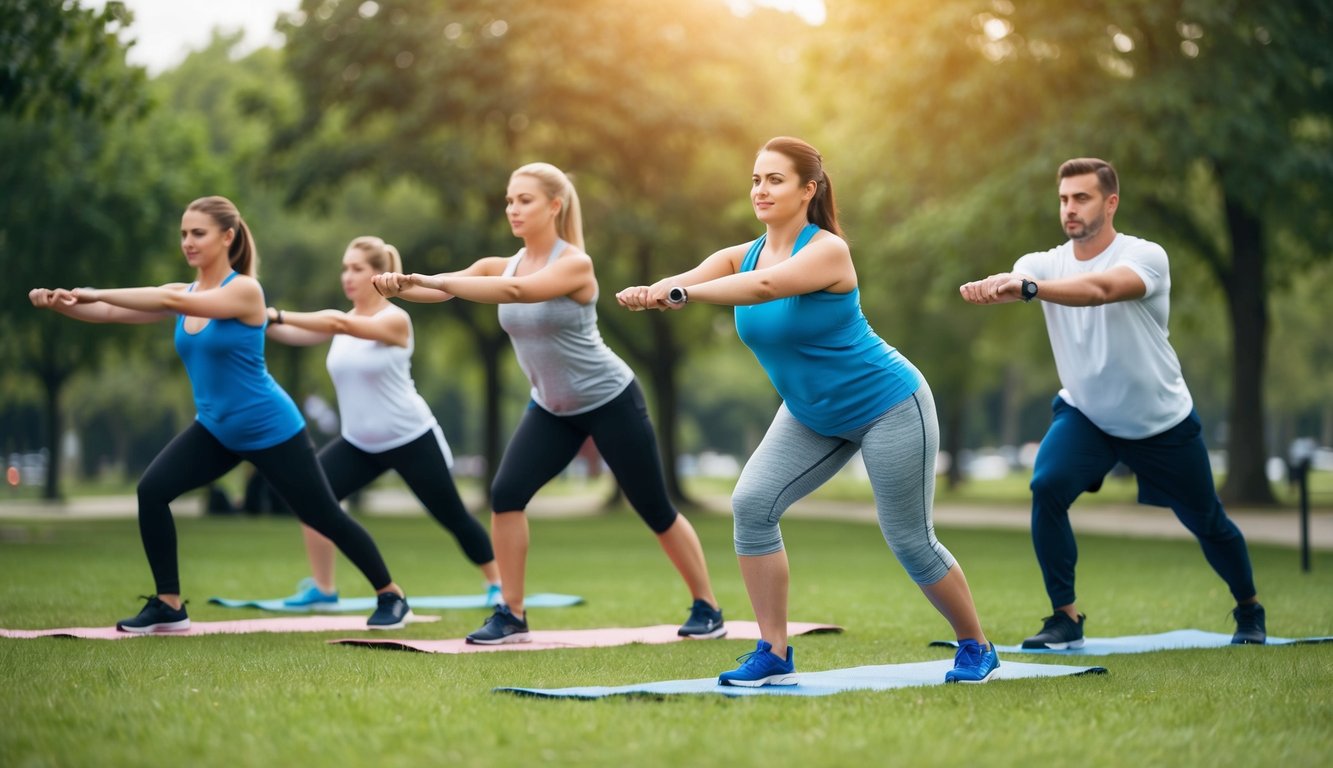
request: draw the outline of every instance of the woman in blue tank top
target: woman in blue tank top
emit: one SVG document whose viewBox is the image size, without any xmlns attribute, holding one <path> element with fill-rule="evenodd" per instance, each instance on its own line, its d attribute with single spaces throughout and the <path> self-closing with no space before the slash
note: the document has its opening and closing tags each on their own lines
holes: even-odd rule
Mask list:
<svg viewBox="0 0 1333 768">
<path fill-rule="evenodd" d="M 29 293 L 33 304 L 88 322 L 149 323 L 171 318 L 175 319 L 175 344 L 192 383 L 197 419 L 156 456 L 138 485 L 140 531 L 157 590 L 137 616 L 116 623 L 119 630 L 140 633 L 187 630 L 190 624 L 180 594 L 175 526 L 168 503 L 184 493 L 215 481 L 245 459 L 256 466 L 303 522 L 333 541 L 361 570 L 379 594 L 378 607 L 367 623 L 371 629 L 400 629 L 409 616 L 408 606 L 368 533 L 341 509 L 320 469 L 303 418 L 290 397 L 272 379 L 264 361 L 264 331 L 267 320 L 263 291 L 255 276 L 258 258 L 253 238 L 235 206 L 225 198 L 213 196 L 193 201 L 182 215 L 181 248 L 196 277 L 193 283 L 122 289 L 35 289 Z"/>
<path fill-rule="evenodd" d="M 948 682 L 986 682 L 1000 663 L 983 633 L 964 574 L 948 550 L 935 538 L 932 519 L 938 428 L 930 388 L 913 365 L 872 330 L 860 309 L 857 273 L 839 227 L 831 184 L 818 151 L 800 139 L 781 137 L 770 140 L 756 156 L 750 197 L 756 216 L 767 228 L 756 241 L 721 249 L 689 272 L 621 291 L 616 299 L 628 309 L 682 309 L 691 302 L 734 306 L 737 333 L 754 354 L 784 401 L 764 438 L 745 466 L 733 495 L 735 544 L 742 573 L 763 637 L 739 668 L 721 673 L 719 684 L 750 687 L 797 684 L 793 653 L 787 644 L 788 562 L 779 527 L 780 516 L 792 504 L 825 483 L 860 450 L 872 485 L 881 531 L 900 563 L 951 625 L 960 643 L 954 668 L 945 674 Z"/>
<path fill-rule="evenodd" d="M 692 594 L 690 615 L 677 634 L 699 639 L 721 637 L 727 632 L 711 585 L 701 544 L 691 523 L 674 508 L 667 493 L 655 436 L 641 389 L 627 365 L 604 344 L 597 326 L 595 305 L 599 289 L 591 258 L 584 252 L 580 205 L 576 191 L 566 173 L 548 163 L 531 163 L 512 172 L 507 191 L 506 211 L 513 234 L 523 240 L 524 248 L 510 258 L 484 258 L 458 272 L 435 275 L 388 273 L 376 276 L 375 285 L 382 295 L 436 303 L 455 297 L 499 305 L 499 319 L 532 386 L 530 404 L 504 454 L 492 485 L 492 539 L 501 573 L 503 601 L 483 626 L 466 638 L 470 644 L 502 644 L 531 640 L 523 602 L 529 532 L 524 509 L 540 488 L 559 474 L 591 437 L 631 505 L 656 536 Z"/>
</svg>

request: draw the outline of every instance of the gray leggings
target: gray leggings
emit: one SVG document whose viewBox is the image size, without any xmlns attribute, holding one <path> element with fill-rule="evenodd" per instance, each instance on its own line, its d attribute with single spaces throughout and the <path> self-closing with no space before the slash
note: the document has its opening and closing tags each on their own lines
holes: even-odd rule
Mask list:
<svg viewBox="0 0 1333 768">
<path fill-rule="evenodd" d="M 943 578 L 956 561 L 934 535 L 932 513 L 939 435 L 934 403 L 930 389 L 924 382 L 916 392 L 862 428 L 835 437 L 821 435 L 798 422 L 783 403 L 761 443 L 743 469 L 732 497 L 735 545 L 738 555 L 757 557 L 783 550 L 779 521 L 786 509 L 830 479 L 860 450 L 869 475 L 882 534 L 902 566 L 917 584 L 930 585 Z"/>
</svg>

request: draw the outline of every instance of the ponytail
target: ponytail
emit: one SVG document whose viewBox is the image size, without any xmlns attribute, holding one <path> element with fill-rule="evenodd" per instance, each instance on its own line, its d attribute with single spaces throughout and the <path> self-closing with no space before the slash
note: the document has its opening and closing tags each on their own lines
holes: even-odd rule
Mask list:
<svg viewBox="0 0 1333 768">
<path fill-rule="evenodd" d="M 803 185 L 812 182 L 816 183 L 816 190 L 808 205 L 807 212 L 808 221 L 842 238 L 843 233 L 837 220 L 837 209 L 830 177 L 824 169 L 820 153 L 810 144 L 798 138 L 784 136 L 770 139 L 759 151 L 772 151 L 782 154 L 791 160 Z"/>
<path fill-rule="evenodd" d="M 229 264 L 237 272 L 252 277 L 257 277 L 259 257 L 253 236 L 236 207 L 229 199 L 219 196 L 210 196 L 195 200 L 187 206 L 187 210 L 198 211 L 207 214 L 223 229 L 231 229 L 235 233 L 228 252 Z"/>
<path fill-rule="evenodd" d="M 367 263 L 374 271 L 402 273 L 402 259 L 396 247 L 384 242 L 381 238 L 373 236 L 363 236 L 355 238 L 347 248 L 360 250 L 365 256 Z"/>
<path fill-rule="evenodd" d="M 585 250 L 580 201 L 574 185 L 570 177 L 553 164 L 539 162 L 524 165 L 514 171 L 510 176 L 526 175 L 535 178 L 547 196 L 561 201 L 561 208 L 556 219 L 557 236 L 581 250 Z"/>
</svg>

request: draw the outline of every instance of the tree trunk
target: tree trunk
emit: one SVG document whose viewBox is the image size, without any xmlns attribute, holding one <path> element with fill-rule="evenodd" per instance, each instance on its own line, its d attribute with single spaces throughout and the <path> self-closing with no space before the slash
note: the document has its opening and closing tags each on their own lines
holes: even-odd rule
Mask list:
<svg viewBox="0 0 1333 768">
<path fill-rule="evenodd" d="M 1220 495 L 1229 503 L 1266 506 L 1276 503 L 1265 469 L 1267 457 L 1263 392 L 1263 380 L 1266 358 L 1267 322 L 1265 257 L 1262 222 L 1229 194 L 1225 201 L 1225 212 L 1232 248 L 1232 269 L 1225 282 L 1233 336 L 1232 393 L 1229 416 L 1228 455 L 1226 478 Z"/>
<path fill-rule="evenodd" d="M 53 366 L 45 366 L 40 376 L 43 385 L 45 397 L 45 412 L 48 436 L 48 440 L 50 447 L 43 496 L 46 500 L 55 501 L 61 499 L 61 428 L 63 417 L 60 405 L 60 395 L 69 373 L 57 369 Z"/>
<path fill-rule="evenodd" d="M 672 326 L 672 318 L 667 317 L 667 313 L 653 312 L 649 320 L 656 353 L 648 363 L 657 402 L 656 430 L 668 495 L 679 505 L 694 506 L 695 502 L 684 492 L 677 470 L 679 406 L 679 397 L 676 379 L 679 353 Z"/>
<path fill-rule="evenodd" d="M 492 482 L 497 472 L 504 445 L 500 430 L 500 408 L 505 394 L 501 374 L 501 357 L 507 337 L 502 333 L 490 335 L 477 333 L 475 337 L 482 359 L 486 395 L 484 404 L 483 429 L 485 469 L 483 492 L 485 499 L 489 502 Z"/>
<path fill-rule="evenodd" d="M 941 437 L 941 449 L 949 454 L 950 460 L 946 475 L 947 489 L 954 490 L 960 487 L 965 480 L 962 464 L 961 454 L 964 449 L 964 430 L 966 411 L 965 398 L 960 394 L 952 396 L 946 396 L 947 404 L 944 409 L 943 417 L 943 433 Z"/>
</svg>

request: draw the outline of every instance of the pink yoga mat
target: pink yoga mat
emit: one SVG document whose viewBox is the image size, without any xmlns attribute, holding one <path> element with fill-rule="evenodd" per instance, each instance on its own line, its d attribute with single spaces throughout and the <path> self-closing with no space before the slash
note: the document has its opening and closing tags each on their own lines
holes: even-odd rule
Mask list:
<svg viewBox="0 0 1333 768">
<path fill-rule="evenodd" d="M 365 617 L 357 616 L 304 616 L 208 622 L 192 621 L 190 628 L 184 631 L 143 634 L 118 631 L 115 627 L 89 627 L 31 630 L 18 630 L 0 629 L 0 637 L 24 639 L 42 637 L 60 637 L 113 640 L 138 637 L 157 636 L 182 637 L 220 634 L 281 633 L 367 630 Z M 439 616 L 412 615 L 407 621 L 415 623 L 439 621 Z"/>
<path fill-rule="evenodd" d="M 388 649 L 450 654 L 499 651 L 528 651 L 576 648 L 606 647 L 633 644 L 661 644 L 688 640 L 677 635 L 678 625 L 658 625 L 638 628 L 607 628 L 572 630 L 531 631 L 531 642 L 496 645 L 468 645 L 464 639 L 429 640 L 345 638 L 327 641 L 333 644 L 361 645 Z M 758 640 L 760 636 L 758 625 L 752 621 L 727 621 L 727 639 Z M 820 633 L 838 633 L 844 631 L 840 626 L 818 623 L 790 622 L 787 628 L 790 636 Z"/>
</svg>

